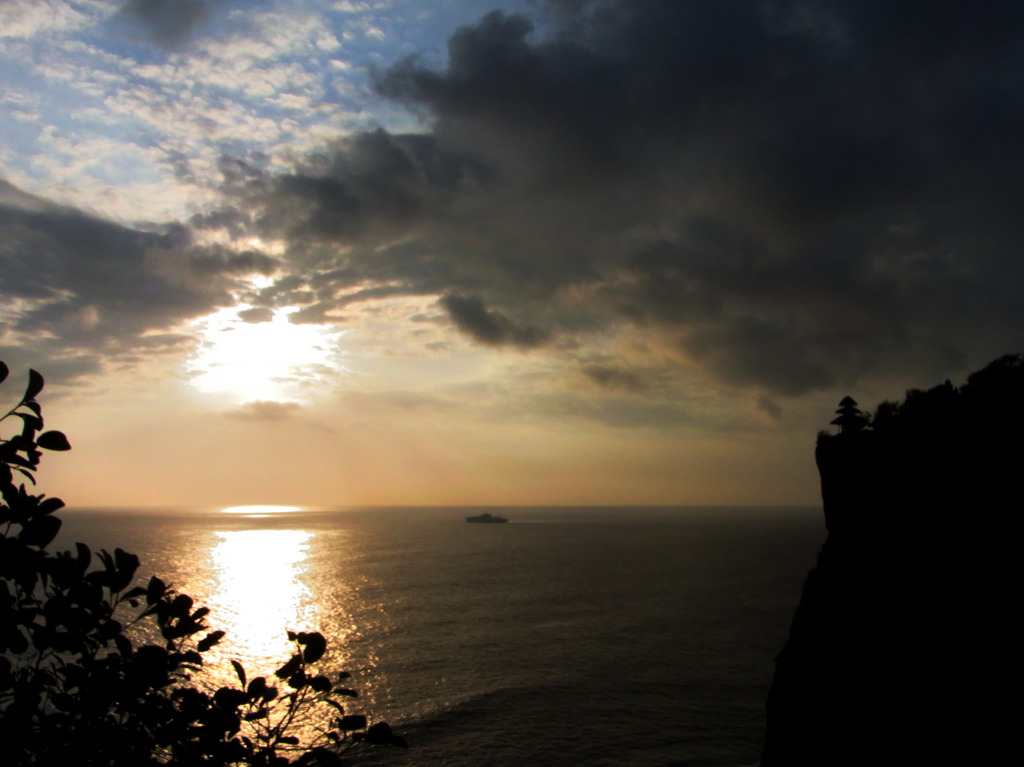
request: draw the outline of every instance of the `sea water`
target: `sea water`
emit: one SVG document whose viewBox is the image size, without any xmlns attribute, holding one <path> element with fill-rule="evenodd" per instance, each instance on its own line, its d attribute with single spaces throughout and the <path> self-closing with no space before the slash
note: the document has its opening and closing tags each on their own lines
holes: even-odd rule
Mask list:
<svg viewBox="0 0 1024 767">
<path fill-rule="evenodd" d="M 353 672 L 349 684 L 361 693 L 350 709 L 387 722 L 410 743 L 408 752 L 388 748 L 370 756 L 372 764 L 466 767 L 484 765 L 751 765 L 757 761 L 764 727 L 764 698 L 806 574 L 825 535 L 820 510 L 807 508 L 491 508 L 509 524 L 467 524 L 464 518 L 484 508 L 386 508 L 237 514 L 180 509 L 135 514 L 117 510 L 66 510 L 59 545 L 81 540 L 97 548 L 118 546 L 141 556 L 140 582 L 154 573 L 211 608 L 210 625 L 229 634 L 211 656 L 212 673 L 231 683 L 230 659 L 239 659 L 252 676 L 270 673 L 290 655 L 286 630 L 320 630 L 329 640 L 328 667 Z"/>
</svg>

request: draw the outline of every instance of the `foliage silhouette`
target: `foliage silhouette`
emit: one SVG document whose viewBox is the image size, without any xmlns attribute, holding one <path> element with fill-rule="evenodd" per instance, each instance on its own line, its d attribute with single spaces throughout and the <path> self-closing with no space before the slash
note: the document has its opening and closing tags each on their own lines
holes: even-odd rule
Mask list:
<svg viewBox="0 0 1024 767">
<path fill-rule="evenodd" d="M 365 716 L 349 714 L 338 700 L 357 695 L 343 684 L 346 672 L 332 678 L 316 670 L 328 647 L 323 635 L 312 632 L 288 633 L 295 651 L 270 679 L 261 676 L 249 680 L 240 662 L 231 660 L 239 685 L 208 691 L 201 684 L 205 653 L 220 642 L 226 632 L 210 629 L 205 620 L 209 611 L 153 575 L 146 584 L 133 586 L 140 559 L 121 549 L 93 553 L 85 543 L 75 543 L 75 551 L 48 551 L 62 524 L 55 512 L 65 505 L 60 499 L 32 493 L 14 479 L 26 479 L 32 487 L 43 451 L 66 451 L 71 447 L 62 431 L 46 431 L 37 397 L 45 385 L 42 375 L 31 369 L 27 388 L 18 403 L 0 418 L 4 425 L 21 423 L 20 431 L 0 440 L 0 700 L 0 741 L 5 765 L 230 765 L 338 765 L 345 753 L 358 744 L 406 746 L 384 721 L 370 725 Z M 136 645 L 132 628 L 147 621 L 155 625 L 164 643 Z M 0 361 L 0 384 L 8 377 L 8 367 Z"/>
</svg>

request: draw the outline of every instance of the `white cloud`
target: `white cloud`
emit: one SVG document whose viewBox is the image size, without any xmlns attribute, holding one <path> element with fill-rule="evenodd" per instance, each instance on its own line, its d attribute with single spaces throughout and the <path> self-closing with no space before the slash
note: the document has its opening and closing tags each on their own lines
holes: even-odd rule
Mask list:
<svg viewBox="0 0 1024 767">
<path fill-rule="evenodd" d="M 105 9 L 109 12 L 109 4 L 90 2 L 67 2 L 63 0 L 5 0 L 0 6 L 0 38 L 25 38 L 41 35 L 54 36 L 87 28 L 96 22 Z"/>
<path fill-rule="evenodd" d="M 387 60 L 386 39 L 404 5 L 387 2 L 298 2 L 287 0 L 228 12 L 188 46 L 171 50 L 125 46 L 116 25 L 103 23 L 115 16 L 123 4 L 118 0 L 44 1 L 0 0 L 0 53 L 7 86 L 0 96 L 0 116 L 17 128 L 0 137 L 0 174 L 26 189 L 121 220 L 176 219 L 212 203 L 220 178 L 216 160 L 223 153 L 243 155 L 258 151 L 272 157 L 301 154 L 350 130 L 403 125 L 404 110 L 392 107 L 380 114 L 369 106 L 366 61 Z M 78 33 L 91 28 L 88 39 Z"/>
<path fill-rule="evenodd" d="M 363 13 L 374 10 L 385 10 L 392 4 L 386 0 L 379 0 L 376 2 L 355 2 L 351 0 L 339 0 L 331 4 L 331 9 L 338 12 L 355 14 L 358 13 Z"/>
</svg>

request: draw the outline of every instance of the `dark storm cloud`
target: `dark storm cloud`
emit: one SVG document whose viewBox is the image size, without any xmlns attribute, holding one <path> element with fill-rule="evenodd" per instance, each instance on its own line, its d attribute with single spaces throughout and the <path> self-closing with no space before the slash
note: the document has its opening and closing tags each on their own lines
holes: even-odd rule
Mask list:
<svg viewBox="0 0 1024 767">
<path fill-rule="evenodd" d="M 177 48 L 191 41 L 193 37 L 211 18 L 214 9 L 220 4 L 219 0 L 127 0 L 118 14 L 120 19 L 143 34 L 152 41 L 169 48 Z"/>
<path fill-rule="evenodd" d="M 604 388 L 615 390 L 620 390 L 635 393 L 643 392 L 648 388 L 642 377 L 630 371 L 604 365 L 587 365 L 580 369 L 582 373 L 593 382 Z"/>
<path fill-rule="evenodd" d="M 166 334 L 167 329 L 229 303 L 230 277 L 269 269 L 266 256 L 228 254 L 195 246 L 185 228 L 171 225 L 156 233 L 136 230 L 25 194 L 6 182 L 0 181 L 0 291 L 6 322 L 2 339 L 5 355 L 30 356 L 29 364 L 49 370 L 51 377 L 96 372 L 102 358 L 136 359 L 133 355 L 160 353 L 169 346 L 180 347 L 182 336 Z"/>
<path fill-rule="evenodd" d="M 596 399 L 565 394 L 552 394 L 539 399 L 544 414 L 597 423 L 619 429 L 647 428 L 669 430 L 681 426 L 689 426 L 695 423 L 693 415 L 678 401 L 657 401 L 634 397 L 616 396 Z"/>
<path fill-rule="evenodd" d="M 271 309 L 263 307 L 257 307 L 244 310 L 238 312 L 238 317 L 243 321 L 249 323 L 262 323 L 269 322 L 273 319 L 274 313 Z"/>
<path fill-rule="evenodd" d="M 501 313 L 487 309 L 482 301 L 476 297 L 449 295 L 441 298 L 440 303 L 456 326 L 479 343 L 494 346 L 513 345 L 526 348 L 540 345 L 547 340 L 547 335 L 534 326 L 517 326 Z"/>
<path fill-rule="evenodd" d="M 756 407 L 767 415 L 771 419 L 775 421 L 781 420 L 783 413 L 783 409 L 777 402 L 769 397 L 763 395 L 758 398 L 756 403 Z"/>
<path fill-rule="evenodd" d="M 249 251 L 239 253 L 227 251 L 222 248 L 210 248 L 204 252 L 193 256 L 190 260 L 190 265 L 193 270 L 199 273 L 209 275 L 245 275 L 256 274 L 269 275 L 274 273 L 278 265 L 276 260 L 261 253 Z"/>
<path fill-rule="evenodd" d="M 447 70 L 432 72 L 410 58 L 376 75 L 378 91 L 431 117 L 426 135 L 359 134 L 325 147 L 286 174 L 271 174 L 256 164 L 224 160 L 225 187 L 235 206 L 220 215 L 289 241 L 291 268 L 315 283 L 320 318 L 355 291 L 384 286 L 393 294 L 438 295 L 457 328 L 481 344 L 518 343 L 516 333 L 572 335 L 623 322 L 646 328 L 725 381 L 789 395 L 852 381 L 860 374 L 916 367 L 945 372 L 1024 345 L 1023 252 L 1024 240 L 1024 4 L 1013 2 L 730 2 L 568 0 L 548 3 L 543 36 L 524 18 L 493 13 L 451 37 Z"/>
</svg>

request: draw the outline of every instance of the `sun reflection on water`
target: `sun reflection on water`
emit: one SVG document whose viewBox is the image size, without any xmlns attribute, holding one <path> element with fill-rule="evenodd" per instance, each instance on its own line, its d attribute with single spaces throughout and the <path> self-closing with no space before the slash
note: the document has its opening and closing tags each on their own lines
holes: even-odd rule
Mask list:
<svg viewBox="0 0 1024 767">
<path fill-rule="evenodd" d="M 220 509 L 220 513 L 245 515 L 252 517 L 265 517 L 283 513 L 288 513 L 302 511 L 303 506 L 279 505 L 257 504 L 255 505 L 241 505 L 224 507 Z"/>
<path fill-rule="evenodd" d="M 215 586 L 210 602 L 220 628 L 227 630 L 224 647 L 233 657 L 244 656 L 246 666 L 261 667 L 283 662 L 292 651 L 285 632 L 316 630 L 318 607 L 307 584 L 309 547 L 314 533 L 304 530 L 242 530 L 216 532 L 217 541 L 210 550 Z"/>
</svg>

